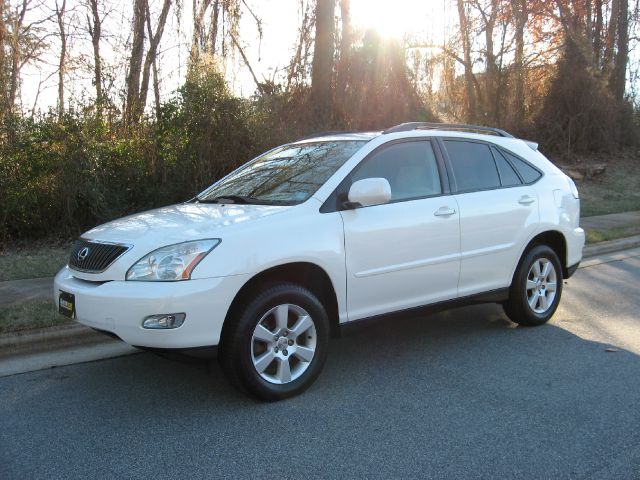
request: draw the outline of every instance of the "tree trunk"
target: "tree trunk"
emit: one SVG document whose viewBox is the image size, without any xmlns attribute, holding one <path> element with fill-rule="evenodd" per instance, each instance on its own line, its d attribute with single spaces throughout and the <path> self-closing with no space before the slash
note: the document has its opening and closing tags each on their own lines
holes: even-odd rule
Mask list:
<svg viewBox="0 0 640 480">
<path fill-rule="evenodd" d="M 0 0 L 0 89 L 0 124 L 3 124 L 4 120 L 4 114 L 7 107 L 7 78 L 6 73 L 8 69 L 5 52 L 7 35 L 5 21 L 5 0 Z"/>
<path fill-rule="evenodd" d="M 312 68 L 312 84 L 311 88 L 312 102 L 315 109 L 314 113 L 319 125 L 326 126 L 330 121 L 333 104 L 332 86 L 334 55 L 335 30 L 334 13 L 337 0 L 317 0 L 316 7 L 315 30 L 315 41 Z"/>
<path fill-rule="evenodd" d="M 58 1 L 56 0 L 55 5 L 55 11 L 59 32 L 61 44 L 58 69 L 58 101 L 57 105 L 58 115 L 58 119 L 61 120 L 64 113 L 65 106 L 64 93 L 64 81 L 66 66 L 67 42 L 67 35 L 65 25 L 66 0 L 62 0 L 61 6 L 58 5 Z"/>
<path fill-rule="evenodd" d="M 309 51 L 310 39 L 310 33 L 314 20 L 309 5 L 304 6 L 304 1 L 301 1 L 301 6 L 303 15 L 298 35 L 298 39 L 295 53 L 288 69 L 286 88 L 288 92 L 294 79 L 301 80 L 304 75 L 305 70 L 304 68 L 308 57 L 304 54 Z"/>
<path fill-rule="evenodd" d="M 155 104 L 156 119 L 159 120 L 160 118 L 160 110 L 161 106 L 160 99 L 160 94 L 159 81 L 157 64 L 156 59 L 154 59 L 153 66 L 153 84 Z"/>
<path fill-rule="evenodd" d="M 348 70 L 350 62 L 350 53 L 353 41 L 353 34 L 350 13 L 350 0 L 340 0 L 339 4 L 341 17 L 341 33 L 339 57 L 337 72 L 337 81 L 336 96 L 344 97 L 347 85 Z"/>
<path fill-rule="evenodd" d="M 605 48 L 603 56 L 603 69 L 606 75 L 612 72 L 614 64 L 614 51 L 616 43 L 617 30 L 618 24 L 620 0 L 611 0 L 611 10 L 605 42 Z"/>
<path fill-rule="evenodd" d="M 23 0 L 20 8 L 16 13 L 12 27 L 12 34 L 10 39 L 11 61 L 8 99 L 5 106 L 5 113 L 12 113 L 15 107 L 16 99 L 21 67 L 20 32 L 22 28 L 28 5 L 28 0 Z"/>
<path fill-rule="evenodd" d="M 192 64 L 197 63 L 204 45 L 204 33 L 205 15 L 208 8 L 211 3 L 211 0 L 193 0 L 192 11 L 193 9 L 193 25 L 192 42 L 190 56 L 190 60 Z"/>
<path fill-rule="evenodd" d="M 88 18 L 89 30 L 91 37 L 93 49 L 94 63 L 94 80 L 96 92 L 96 109 L 98 117 L 101 117 L 103 104 L 102 79 L 102 66 L 100 54 L 101 24 L 101 20 L 98 9 L 98 0 L 89 0 L 93 24 Z"/>
<path fill-rule="evenodd" d="M 524 50 L 524 32 L 528 18 L 527 0 L 511 0 L 511 6 L 515 20 L 515 48 L 513 68 L 514 68 L 514 93 L 515 97 L 514 108 L 514 121 L 517 129 L 521 129 L 524 123 L 525 105 L 524 93 L 525 89 Z"/>
<path fill-rule="evenodd" d="M 596 16 L 594 28 L 594 41 L 593 45 L 594 53 L 594 62 L 600 70 L 602 67 L 601 63 L 602 55 L 602 40 L 603 18 L 603 0 L 595 0 L 595 12 Z"/>
<path fill-rule="evenodd" d="M 617 45 L 616 53 L 614 61 L 614 68 L 612 78 L 612 88 L 614 96 L 620 102 L 624 100 L 625 89 L 626 85 L 626 72 L 629 54 L 629 31 L 628 0 L 619 0 L 618 28 Z"/>
<path fill-rule="evenodd" d="M 211 55 L 215 55 L 217 39 L 219 19 L 220 5 L 220 0 L 215 0 L 213 7 L 211 18 L 210 37 L 210 47 Z"/>
<path fill-rule="evenodd" d="M 144 51 L 145 27 L 145 23 L 147 4 L 147 0 L 134 0 L 134 7 L 133 32 L 133 37 L 127 80 L 127 89 L 125 111 L 125 120 L 127 124 L 137 123 L 137 113 L 139 111 L 140 97 L 140 78 L 142 67 Z"/>
<path fill-rule="evenodd" d="M 140 98 L 136 114 L 137 120 L 143 115 L 146 103 L 152 66 L 156 60 L 157 52 L 160 41 L 162 37 L 172 0 L 164 0 L 163 6 L 157 24 L 155 33 L 152 32 L 150 15 L 148 3 L 145 5 L 146 9 L 146 21 L 149 38 L 149 49 L 145 59 L 142 77 L 142 83 L 140 89 Z"/>
<path fill-rule="evenodd" d="M 461 40 L 462 38 L 463 56 L 464 68 L 465 88 L 467 99 L 467 117 L 471 122 L 475 122 L 477 114 L 476 97 L 474 89 L 474 76 L 472 71 L 471 48 L 469 26 L 464 4 L 464 0 L 457 0 L 457 8 L 459 17 Z"/>
<path fill-rule="evenodd" d="M 484 15 L 485 21 L 485 40 L 486 50 L 485 61 L 486 65 L 485 78 L 485 93 L 486 91 L 485 111 L 488 116 L 489 123 L 493 124 L 497 121 L 498 113 L 498 101 L 499 85 L 497 72 L 496 57 L 494 49 L 494 42 L 493 38 L 495 25 L 497 17 L 498 1 L 492 0 L 490 5 L 491 11 L 488 16 Z"/>
</svg>

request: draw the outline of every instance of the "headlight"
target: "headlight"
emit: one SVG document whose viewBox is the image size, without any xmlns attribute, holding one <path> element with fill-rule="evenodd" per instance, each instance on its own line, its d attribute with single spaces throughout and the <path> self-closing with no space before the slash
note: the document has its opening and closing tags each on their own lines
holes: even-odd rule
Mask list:
<svg viewBox="0 0 640 480">
<path fill-rule="evenodd" d="M 200 261 L 222 241 L 219 239 L 207 239 L 187 242 L 166 246 L 151 252 L 142 258 L 129 269 L 126 275 L 126 280 L 145 281 L 173 281 L 190 279 L 191 273 Z"/>
</svg>

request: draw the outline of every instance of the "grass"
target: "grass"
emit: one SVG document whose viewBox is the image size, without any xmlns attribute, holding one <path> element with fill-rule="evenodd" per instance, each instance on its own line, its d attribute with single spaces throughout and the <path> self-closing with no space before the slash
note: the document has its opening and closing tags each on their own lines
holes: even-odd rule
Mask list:
<svg viewBox="0 0 640 480">
<path fill-rule="evenodd" d="M 54 276 L 60 268 L 66 264 L 69 256 L 70 247 L 42 245 L 34 247 L 19 247 L 9 248 L 0 253 L 0 281 Z"/>
<path fill-rule="evenodd" d="M 611 158 L 607 163 L 607 169 L 603 175 L 592 180 L 584 180 L 576 182 L 580 193 L 581 201 L 581 213 L 582 217 L 640 210 L 640 155 L 636 153 L 622 153 L 619 157 Z"/>
<path fill-rule="evenodd" d="M 640 234 L 640 226 L 627 226 L 625 227 L 620 227 L 603 230 L 598 230 L 588 229 L 586 232 L 586 244 L 592 244 L 627 237 Z"/>
<path fill-rule="evenodd" d="M 11 305 L 0 310 L 0 334 L 10 332 L 68 324 L 74 321 L 59 314 L 53 301 L 51 300 L 38 300 L 19 304 Z"/>
</svg>

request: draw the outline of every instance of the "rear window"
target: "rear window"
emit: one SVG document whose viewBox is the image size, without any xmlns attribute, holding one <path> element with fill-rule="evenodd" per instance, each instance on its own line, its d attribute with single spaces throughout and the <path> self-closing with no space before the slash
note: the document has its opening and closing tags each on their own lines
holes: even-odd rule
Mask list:
<svg viewBox="0 0 640 480">
<path fill-rule="evenodd" d="M 451 163 L 456 184 L 459 191 L 463 191 L 482 190 L 501 187 L 501 183 L 493 156 L 488 145 L 466 141 L 446 140 L 444 142 Z"/>
</svg>

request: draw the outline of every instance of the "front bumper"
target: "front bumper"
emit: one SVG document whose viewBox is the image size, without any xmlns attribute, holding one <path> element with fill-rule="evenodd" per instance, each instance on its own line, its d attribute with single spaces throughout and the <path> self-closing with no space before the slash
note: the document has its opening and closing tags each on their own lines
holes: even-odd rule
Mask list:
<svg viewBox="0 0 640 480">
<path fill-rule="evenodd" d="M 154 348 L 188 348 L 218 345 L 225 316 L 235 296 L 248 279 L 250 275 L 242 275 L 175 282 L 147 282 L 125 281 L 92 282 L 75 278 L 69 268 L 65 267 L 56 276 L 54 282 L 54 301 L 57 305 L 60 290 L 75 295 L 76 320 L 84 325 L 115 334 L 128 344 Z M 186 313 L 186 318 L 183 325 L 174 329 L 158 330 L 142 329 L 142 321 L 148 315 Z"/>
</svg>

